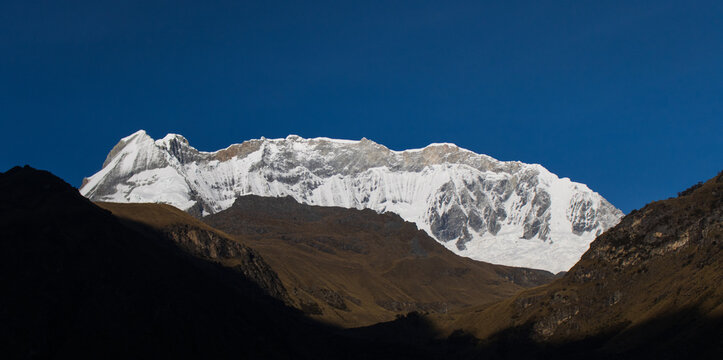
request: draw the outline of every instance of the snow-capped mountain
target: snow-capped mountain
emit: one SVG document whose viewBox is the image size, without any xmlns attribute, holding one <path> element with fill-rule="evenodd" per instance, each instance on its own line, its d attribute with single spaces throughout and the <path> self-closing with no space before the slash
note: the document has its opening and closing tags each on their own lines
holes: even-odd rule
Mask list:
<svg viewBox="0 0 723 360">
<path fill-rule="evenodd" d="M 624 214 L 584 184 L 557 177 L 540 165 L 501 161 L 460 148 L 453 144 L 432 144 L 422 149 L 394 151 L 367 139 L 356 141 L 322 138 L 306 139 L 291 135 L 284 139 L 254 139 L 214 152 L 197 151 L 182 135 L 170 134 L 156 141 L 141 130 L 121 140 L 111 151 L 99 172 L 84 180 L 80 192 L 91 200 L 118 202 L 164 202 L 199 216 L 215 213 L 230 207 L 238 196 L 249 194 L 265 196 L 290 196 L 300 202 L 312 205 L 369 208 L 380 212 L 391 211 L 412 222 L 457 254 L 492 263 L 542 269 L 556 272 L 569 269 L 580 257 L 597 235 L 617 223 Z"/>
</svg>

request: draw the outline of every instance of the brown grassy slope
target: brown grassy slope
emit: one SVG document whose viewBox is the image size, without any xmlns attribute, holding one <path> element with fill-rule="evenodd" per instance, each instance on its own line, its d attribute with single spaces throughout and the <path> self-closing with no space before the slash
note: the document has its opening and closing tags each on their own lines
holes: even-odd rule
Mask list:
<svg viewBox="0 0 723 360">
<path fill-rule="evenodd" d="M 244 243 L 260 252 L 278 274 L 297 306 L 311 316 L 344 326 L 361 326 L 392 319 L 397 315 L 413 311 L 444 313 L 471 305 L 495 301 L 507 297 L 524 288 L 551 281 L 553 275 L 543 271 L 499 266 L 460 257 L 447 250 L 414 225 L 393 214 L 379 214 L 374 211 L 302 205 L 289 198 L 266 198 L 255 196 L 243 196 L 229 209 L 203 219 L 207 224 L 234 235 Z"/>
<path fill-rule="evenodd" d="M 550 284 L 525 291 L 498 303 L 465 310 L 443 317 L 437 317 L 436 321 L 448 330 L 465 329 L 491 346 L 506 344 L 535 344 L 549 346 L 574 343 L 587 343 L 586 352 L 595 349 L 601 353 L 650 355 L 653 349 L 664 356 L 709 355 L 723 349 L 720 335 L 723 331 L 723 208 L 723 172 L 701 186 L 677 198 L 654 202 L 628 215 L 616 226 L 598 237 L 576 265 L 562 278 Z"/>
</svg>

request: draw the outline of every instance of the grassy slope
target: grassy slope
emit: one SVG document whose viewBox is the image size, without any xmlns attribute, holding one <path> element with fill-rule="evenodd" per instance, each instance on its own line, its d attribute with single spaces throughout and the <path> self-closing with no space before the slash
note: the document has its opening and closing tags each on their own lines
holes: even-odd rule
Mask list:
<svg viewBox="0 0 723 360">
<path fill-rule="evenodd" d="M 279 275 L 298 306 L 314 317 L 345 326 L 361 326 L 394 319 L 396 315 L 414 311 L 441 313 L 475 304 L 490 302 L 504 298 L 532 284 L 550 281 L 553 274 L 541 271 L 511 268 L 484 263 L 457 256 L 443 247 L 411 223 L 405 222 L 395 214 L 378 214 L 370 210 L 316 207 L 299 204 L 289 198 L 278 199 L 249 196 L 240 198 L 232 208 L 204 219 L 208 224 L 232 234 L 249 246 L 259 251 Z"/>
</svg>

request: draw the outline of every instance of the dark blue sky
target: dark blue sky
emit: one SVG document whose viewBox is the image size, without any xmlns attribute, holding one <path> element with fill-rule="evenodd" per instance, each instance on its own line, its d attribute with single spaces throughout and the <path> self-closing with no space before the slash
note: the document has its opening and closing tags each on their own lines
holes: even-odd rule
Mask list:
<svg viewBox="0 0 723 360">
<path fill-rule="evenodd" d="M 432 142 L 448 142 L 501 159 L 540 163 L 555 173 L 589 185 L 625 212 L 656 199 L 665 198 L 723 169 L 723 1 L 296 1 L 71 1 L 2 0 L 0 12 L 0 171 L 24 163 L 52 171 L 77 187 L 84 177 L 98 171 L 108 151 L 120 138 L 142 128 L 158 139 L 169 132 L 182 133 L 200 150 L 215 150 L 252 137 L 283 137 L 291 133 L 307 137 L 322 136 L 355 139 L 366 137 L 396 150 L 421 147 Z"/>
</svg>

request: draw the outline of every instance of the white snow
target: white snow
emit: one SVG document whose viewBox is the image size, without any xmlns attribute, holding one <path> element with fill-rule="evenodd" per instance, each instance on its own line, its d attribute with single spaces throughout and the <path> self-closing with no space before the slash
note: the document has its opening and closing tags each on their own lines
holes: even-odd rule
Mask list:
<svg viewBox="0 0 723 360">
<path fill-rule="evenodd" d="M 292 134 L 283 139 L 261 139 L 258 150 L 222 161 L 214 157 L 220 152 L 200 152 L 189 146 L 181 135 L 169 134 L 155 142 L 142 130 L 120 140 L 121 148 L 101 171 L 90 177 L 81 190 L 82 194 L 94 200 L 125 202 L 163 202 L 187 211 L 200 200 L 209 207 L 202 210 L 204 215 L 228 209 L 239 195 L 290 196 L 300 202 L 312 205 L 369 208 L 379 212 L 392 211 L 432 235 L 430 217 L 433 211 L 443 214 L 455 206 L 460 207 L 467 216 L 488 206 L 504 210 L 506 216 L 496 234 L 483 230 L 478 232 L 468 227 L 471 238 L 461 251 L 453 241 L 440 242 L 457 254 L 492 263 L 543 269 L 556 272 L 569 269 L 588 247 L 596 232 L 613 225 L 619 217 L 612 216 L 591 231 L 576 235 L 571 232 L 573 215 L 589 216 L 602 206 L 609 206 L 602 197 L 583 184 L 576 183 L 567 178 L 560 179 L 540 165 L 498 161 L 486 155 L 478 155 L 449 143 L 431 144 L 423 149 L 396 151 L 381 150 L 370 154 L 357 153 L 359 141 L 322 138 L 305 139 Z M 550 238 L 521 239 L 526 220 L 535 215 L 530 201 L 536 192 L 548 192 L 552 204 L 543 216 L 549 216 Z M 387 165 L 357 169 L 361 160 L 382 158 L 403 167 L 409 156 L 421 157 L 424 149 L 435 151 L 463 152 L 471 160 L 452 163 L 434 157 L 421 159 L 423 167 L 411 166 L 417 170 L 391 169 Z M 205 160 L 182 164 L 167 151 L 173 139 L 182 139 L 188 150 L 204 156 Z M 589 200 L 595 205 L 585 214 L 573 214 L 572 205 Z M 506 185 L 513 186 L 514 191 L 495 192 L 494 187 Z M 526 175 L 534 176 L 538 183 L 521 182 Z M 319 151 L 317 146 L 332 144 L 332 150 Z M 440 191 L 448 183 L 455 189 L 449 193 Z M 489 169 L 476 167 L 481 162 L 491 164 Z M 483 192 L 479 199 L 474 189 Z M 116 184 L 109 192 L 107 187 Z"/>
</svg>

